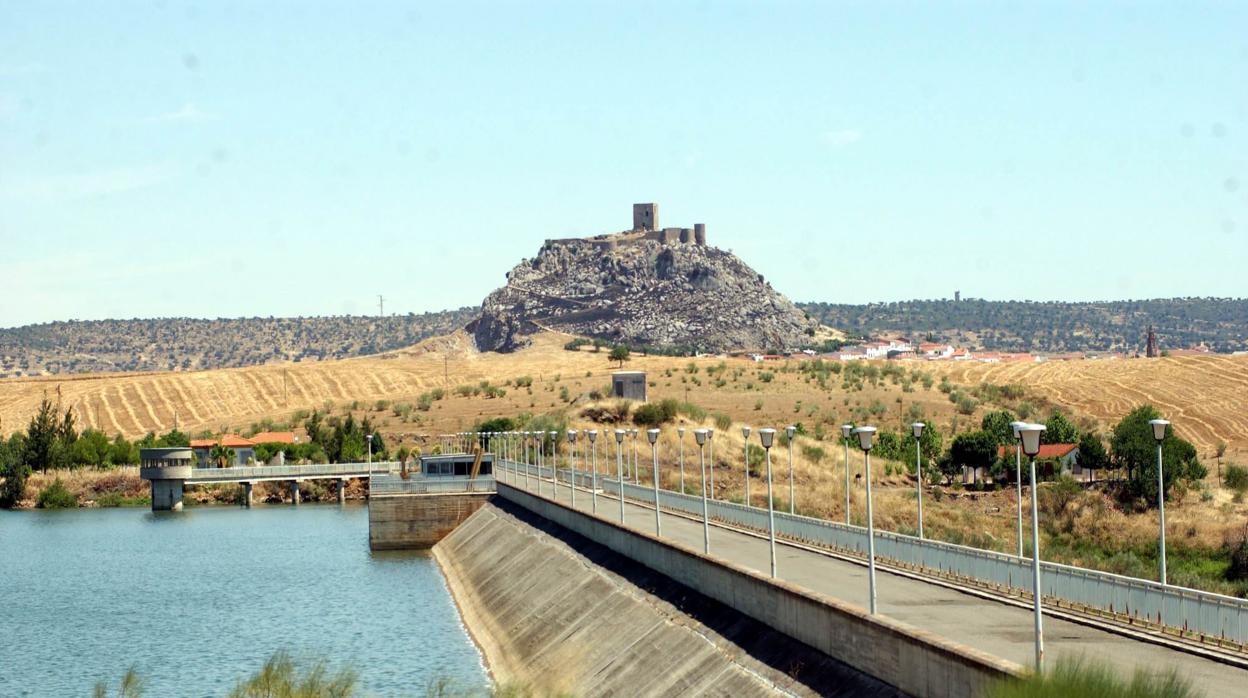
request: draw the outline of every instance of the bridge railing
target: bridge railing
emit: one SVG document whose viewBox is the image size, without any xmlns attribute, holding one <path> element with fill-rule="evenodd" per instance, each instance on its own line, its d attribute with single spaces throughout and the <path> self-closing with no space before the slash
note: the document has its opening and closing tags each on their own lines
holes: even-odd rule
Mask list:
<svg viewBox="0 0 1248 698">
<path fill-rule="evenodd" d="M 1226 640 L 1241 646 L 1248 645 L 1248 600 L 1042 560 L 1041 587 L 1045 603 L 1086 612 L 1090 611 L 1129 622 L 1154 624 L 1216 640 Z M 876 530 L 876 558 L 907 568 L 1014 595 L 1032 595 L 1033 587 L 1030 558 Z M 862 557 L 868 553 L 866 528 L 779 511 L 775 515 L 776 536 Z M 708 515 L 713 520 L 756 531 L 767 531 L 767 510 L 722 500 L 708 500 Z M 660 489 L 660 506 L 699 517 L 703 514 L 701 496 Z M 646 503 L 654 502 L 653 487 L 624 482 L 624 497 Z M 619 492 L 619 480 L 599 475 L 598 487 L 609 493 Z M 589 487 L 590 473 L 580 472 L 577 483 Z M 509 478 L 516 464 L 499 462 Z M 551 479 L 551 468 L 541 468 L 541 477 Z M 569 475 L 561 469 L 558 478 L 566 485 Z M 537 466 L 530 466 L 531 477 L 539 474 Z M 526 466 L 518 464 L 520 479 Z"/>
<path fill-rule="evenodd" d="M 496 488 L 494 477 L 488 475 L 480 476 L 474 479 L 466 477 L 416 477 L 406 480 L 394 475 L 373 478 L 370 482 L 370 495 L 405 494 L 494 492 Z"/>
<path fill-rule="evenodd" d="M 371 463 L 355 463 L 261 466 L 242 466 L 222 468 L 193 468 L 190 475 L 193 480 L 207 481 L 216 480 L 235 481 L 253 479 L 297 478 L 316 477 L 378 475 L 389 473 L 398 464 L 390 462 L 375 462 Z"/>
</svg>

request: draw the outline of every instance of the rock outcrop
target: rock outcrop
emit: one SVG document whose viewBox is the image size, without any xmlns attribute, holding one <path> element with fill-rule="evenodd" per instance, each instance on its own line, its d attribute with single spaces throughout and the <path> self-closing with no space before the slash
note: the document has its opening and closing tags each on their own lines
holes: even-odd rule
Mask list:
<svg viewBox="0 0 1248 698">
<path fill-rule="evenodd" d="M 764 350 L 793 348 L 808 341 L 817 324 L 737 257 L 716 248 L 695 244 L 666 244 L 653 240 L 624 239 L 615 245 L 611 237 L 547 242 L 536 257 L 520 263 L 507 274 L 507 285 L 491 293 L 484 301 L 480 317 L 469 326 L 479 350 L 508 352 L 527 345 L 527 336 L 545 329 L 641 347 L 691 351 Z"/>
</svg>

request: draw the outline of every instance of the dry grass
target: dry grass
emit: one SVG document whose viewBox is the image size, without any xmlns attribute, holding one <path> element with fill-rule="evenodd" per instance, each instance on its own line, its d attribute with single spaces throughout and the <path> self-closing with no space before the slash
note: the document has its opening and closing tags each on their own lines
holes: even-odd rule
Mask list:
<svg viewBox="0 0 1248 698">
<path fill-rule="evenodd" d="M 1244 396 L 1248 388 L 1248 356 L 1209 355 L 1166 358 L 1003 363 L 995 364 L 942 362 L 931 364 L 933 370 L 948 376 L 952 382 L 973 385 L 983 382 L 1023 385 L 1031 392 L 1078 415 L 1094 419 L 1106 431 L 1124 415 L 1140 404 L 1151 403 L 1172 421 L 1180 434 L 1196 445 L 1202 457 L 1209 457 L 1219 440 L 1230 444 L 1230 453 L 1248 453 L 1248 410 L 1244 410 Z"/>
</svg>

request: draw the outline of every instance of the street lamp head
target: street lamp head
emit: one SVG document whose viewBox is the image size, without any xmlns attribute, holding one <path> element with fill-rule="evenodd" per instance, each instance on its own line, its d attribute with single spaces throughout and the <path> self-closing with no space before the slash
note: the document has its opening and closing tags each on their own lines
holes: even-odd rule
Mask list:
<svg viewBox="0 0 1248 698">
<path fill-rule="evenodd" d="M 712 440 L 715 432 L 714 428 L 710 427 L 705 428 L 706 433 L 706 437 L 708 440 Z"/>
<path fill-rule="evenodd" d="M 373 435 L 371 434 L 366 435 L 366 440 L 370 441 L 373 439 Z"/>
<path fill-rule="evenodd" d="M 773 446 L 776 430 L 772 428 L 763 428 L 759 430 L 759 435 L 762 445 L 765 449 L 769 449 Z"/>
<path fill-rule="evenodd" d="M 1170 424 L 1169 421 L 1162 419 L 1154 419 L 1149 422 L 1152 428 L 1154 439 L 1159 443 L 1165 440 L 1167 428 Z"/>
<path fill-rule="evenodd" d="M 646 431 L 649 443 L 653 445 L 656 444 L 658 438 L 660 433 L 660 430 L 656 428 L 653 428 Z"/>
<path fill-rule="evenodd" d="M 915 422 L 911 424 L 912 434 L 916 440 L 920 440 L 926 426 L 924 422 Z"/>
<path fill-rule="evenodd" d="M 873 440 L 877 429 L 872 426 L 863 426 L 854 429 L 854 433 L 858 436 L 859 444 L 860 448 L 865 452 L 869 452 L 873 446 Z"/>
<path fill-rule="evenodd" d="M 566 433 L 568 442 L 571 443 L 575 443 L 577 438 L 577 430 L 573 429 L 569 429 Z"/>
<path fill-rule="evenodd" d="M 1022 443 L 1023 452 L 1030 458 L 1034 458 L 1040 451 L 1041 434 L 1047 429 L 1044 425 L 1038 424 L 1026 424 L 1019 429 Z"/>
<path fill-rule="evenodd" d="M 694 430 L 695 439 L 698 445 L 701 446 L 705 444 L 708 438 L 709 434 L 707 429 L 703 428 L 699 428 Z"/>
<path fill-rule="evenodd" d="M 785 428 L 786 437 L 791 440 L 796 432 L 796 426 L 790 425 Z"/>
<path fill-rule="evenodd" d="M 751 433 L 751 427 L 747 426 L 743 426 L 742 429 L 743 438 L 748 439 Z"/>
<path fill-rule="evenodd" d="M 587 433 L 588 438 L 591 443 L 595 443 L 598 435 L 598 430 L 594 429 L 595 430 L 589 430 Z"/>
<path fill-rule="evenodd" d="M 626 431 L 622 429 L 615 429 L 614 433 L 617 444 L 622 443 L 626 434 Z"/>
<path fill-rule="evenodd" d="M 1014 439 L 1017 441 L 1021 439 L 1021 429 L 1027 425 L 1027 422 L 1018 421 L 1014 421 L 1010 423 Z"/>
<path fill-rule="evenodd" d="M 853 432 L 854 427 L 849 424 L 845 424 L 841 426 L 841 432 L 844 439 L 849 439 Z"/>
<path fill-rule="evenodd" d="M 552 441 L 553 441 L 557 440 L 558 432 L 554 431 L 550 431 L 548 436 L 550 436 Z"/>
<path fill-rule="evenodd" d="M 678 435 L 682 438 L 686 431 L 686 428 L 682 426 L 677 428 Z"/>
</svg>

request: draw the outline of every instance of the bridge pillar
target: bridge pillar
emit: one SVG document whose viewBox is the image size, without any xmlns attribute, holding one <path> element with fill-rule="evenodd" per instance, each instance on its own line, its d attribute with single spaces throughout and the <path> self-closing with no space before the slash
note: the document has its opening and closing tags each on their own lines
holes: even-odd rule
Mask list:
<svg viewBox="0 0 1248 698">
<path fill-rule="evenodd" d="M 347 482 L 347 478 L 340 478 L 337 482 L 337 500 L 340 505 L 345 504 L 345 490 Z"/>
<path fill-rule="evenodd" d="M 241 483 L 243 488 L 243 506 L 246 508 L 251 508 L 253 503 L 253 483 L 249 481 L 245 481 Z"/>
<path fill-rule="evenodd" d="M 300 496 L 299 483 L 296 479 L 291 482 L 291 496 L 292 504 L 296 506 L 300 505 Z"/>
<path fill-rule="evenodd" d="M 151 485 L 151 511 L 181 511 L 183 506 L 183 486 L 185 481 L 191 477 L 192 464 L 194 457 L 190 448 L 158 448 L 140 449 L 140 477 L 149 481 Z"/>
</svg>

